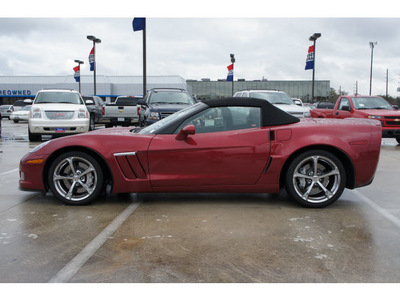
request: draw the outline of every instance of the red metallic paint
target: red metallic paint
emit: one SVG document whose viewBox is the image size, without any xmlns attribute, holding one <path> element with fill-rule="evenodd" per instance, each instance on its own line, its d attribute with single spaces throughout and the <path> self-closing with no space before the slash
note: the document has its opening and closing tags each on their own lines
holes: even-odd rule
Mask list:
<svg viewBox="0 0 400 300">
<path fill-rule="evenodd" d="M 295 124 L 221 132 L 192 134 L 181 140 L 176 139 L 177 134 L 153 135 L 143 135 L 131 133 L 128 128 L 121 128 L 98 130 L 83 134 L 55 139 L 43 148 L 33 153 L 29 153 L 21 159 L 20 172 L 24 172 L 24 179 L 20 179 L 20 188 L 31 190 L 45 190 L 46 171 L 52 160 L 61 153 L 70 150 L 80 150 L 91 154 L 98 159 L 101 165 L 110 171 L 112 184 L 114 193 L 139 192 L 184 192 L 265 192 L 274 193 L 279 192 L 281 175 L 288 160 L 306 149 L 325 148 L 348 158 L 344 163 L 350 162 L 353 166 L 355 175 L 355 187 L 366 185 L 372 181 L 378 162 L 381 139 L 381 128 L 379 122 L 372 120 L 356 120 L 338 121 L 331 119 L 305 119 Z M 33 159 L 44 159 L 43 164 L 30 164 L 26 162 Z M 134 152 L 134 154 L 115 156 L 117 154 Z"/>
</svg>

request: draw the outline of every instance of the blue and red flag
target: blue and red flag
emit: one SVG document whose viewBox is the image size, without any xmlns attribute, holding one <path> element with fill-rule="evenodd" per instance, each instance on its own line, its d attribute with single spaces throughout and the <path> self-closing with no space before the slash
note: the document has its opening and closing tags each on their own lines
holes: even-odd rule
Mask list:
<svg viewBox="0 0 400 300">
<path fill-rule="evenodd" d="M 312 69 L 314 68 L 314 46 L 310 46 L 308 50 L 308 54 L 307 56 L 305 70 Z"/>
<path fill-rule="evenodd" d="M 94 71 L 95 67 L 94 52 L 94 47 L 93 47 L 89 55 L 90 71 Z"/>
<path fill-rule="evenodd" d="M 226 80 L 229 81 L 233 81 L 233 64 L 232 64 L 227 67 L 228 71 L 228 75 Z"/>
<path fill-rule="evenodd" d="M 73 69 L 75 73 L 74 72 L 74 77 L 76 81 L 76 82 L 80 82 L 80 67 L 79 65 L 73 68 Z"/>
</svg>

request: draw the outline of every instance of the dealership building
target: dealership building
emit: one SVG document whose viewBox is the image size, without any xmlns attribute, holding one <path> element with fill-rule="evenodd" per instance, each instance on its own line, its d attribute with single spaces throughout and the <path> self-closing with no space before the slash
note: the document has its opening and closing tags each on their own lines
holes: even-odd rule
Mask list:
<svg viewBox="0 0 400 300">
<path fill-rule="evenodd" d="M 300 98 L 306 101 L 311 99 L 312 81 L 268 80 L 256 80 L 250 81 L 243 79 L 232 82 L 228 82 L 224 80 L 211 81 L 210 79 L 205 78 L 201 80 L 185 80 L 182 76 L 172 75 L 170 76 L 147 76 L 147 89 L 158 88 L 180 88 L 186 90 L 200 100 L 232 96 L 232 87 L 234 92 L 246 89 L 267 89 L 280 90 L 285 92 L 294 98 Z M 79 85 L 75 80 L 73 76 L 0 76 L 0 104 L 12 104 L 17 100 L 34 98 L 37 92 L 43 89 L 68 89 L 79 90 Z M 97 95 L 101 97 L 107 102 L 113 102 L 115 98 L 121 95 L 143 95 L 142 76 L 112 76 L 96 75 L 96 89 Z M 314 94 L 315 98 L 323 100 L 327 99 L 329 95 L 330 85 L 330 81 L 326 80 L 317 80 L 315 83 Z M 85 96 L 89 96 L 93 95 L 94 87 L 94 80 L 93 76 L 81 76 L 81 94 Z"/>
</svg>

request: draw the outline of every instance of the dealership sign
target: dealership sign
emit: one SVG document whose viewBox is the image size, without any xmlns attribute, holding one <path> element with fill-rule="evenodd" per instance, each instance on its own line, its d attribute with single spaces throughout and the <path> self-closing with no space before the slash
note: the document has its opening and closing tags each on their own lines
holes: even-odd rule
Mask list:
<svg viewBox="0 0 400 300">
<path fill-rule="evenodd" d="M 31 90 L 4 90 L 0 89 L 0 96 L 30 96 L 32 95 Z"/>
</svg>

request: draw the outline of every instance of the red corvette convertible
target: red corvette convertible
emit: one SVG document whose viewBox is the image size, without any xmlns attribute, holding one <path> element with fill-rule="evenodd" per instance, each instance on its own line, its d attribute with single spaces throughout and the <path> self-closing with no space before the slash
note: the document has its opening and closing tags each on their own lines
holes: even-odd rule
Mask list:
<svg viewBox="0 0 400 300">
<path fill-rule="evenodd" d="M 285 187 L 289 195 L 305 207 L 324 207 L 335 202 L 346 188 L 351 189 L 371 184 L 376 170 L 381 146 L 381 126 L 379 121 L 364 119 L 331 120 L 327 119 L 299 119 L 286 113 L 261 99 L 237 98 L 202 101 L 145 128 L 126 128 L 102 129 L 83 134 L 59 138 L 40 144 L 20 160 L 20 189 L 25 190 L 49 190 L 64 203 L 80 205 L 89 203 L 99 195 L 106 185 L 111 184 L 113 193 L 174 192 L 217 192 L 278 193 L 281 187 Z"/>
</svg>

